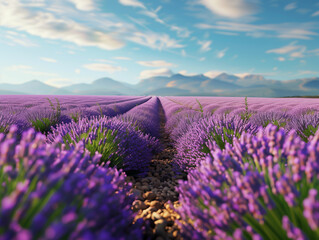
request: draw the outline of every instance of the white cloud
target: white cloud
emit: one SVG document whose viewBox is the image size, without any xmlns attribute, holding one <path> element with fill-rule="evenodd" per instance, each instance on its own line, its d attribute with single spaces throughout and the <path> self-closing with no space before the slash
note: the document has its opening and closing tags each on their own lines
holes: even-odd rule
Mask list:
<svg viewBox="0 0 319 240">
<path fill-rule="evenodd" d="M 199 4 L 203 5 L 213 13 L 223 17 L 232 18 L 239 18 L 247 16 L 254 14 L 258 11 L 257 2 L 258 1 L 248 0 L 228 0 L 230 1 L 224 0 L 197 0 Z"/>
<path fill-rule="evenodd" d="M 75 73 L 78 74 L 82 73 L 81 72 L 81 70 L 79 69 L 75 69 Z"/>
<path fill-rule="evenodd" d="M 280 48 L 274 49 L 272 49 L 265 52 L 268 53 L 272 53 L 281 54 L 285 54 L 290 53 L 297 50 L 301 48 L 303 46 L 293 45 L 296 43 L 294 42 L 286 46 Z"/>
<path fill-rule="evenodd" d="M 144 4 L 137 0 L 119 0 L 119 1 L 122 5 L 134 7 L 137 7 L 145 9 L 147 8 L 145 7 Z"/>
<path fill-rule="evenodd" d="M 220 51 L 218 51 L 217 56 L 219 58 L 223 58 L 228 50 L 228 48 L 226 48 Z"/>
<path fill-rule="evenodd" d="M 202 23 L 194 25 L 200 29 L 214 29 L 232 32 L 240 32 L 249 33 L 250 36 L 256 37 L 256 33 L 260 37 L 262 32 L 268 33 L 263 35 L 265 37 L 290 38 L 291 39 L 302 39 L 307 40 L 312 39 L 312 36 L 317 36 L 319 34 L 311 30 L 316 29 L 316 23 L 290 23 L 268 24 L 258 25 L 245 23 L 233 22 L 219 21 L 214 25 Z"/>
<path fill-rule="evenodd" d="M 170 67 L 175 66 L 173 65 L 175 64 L 171 63 L 161 60 L 156 60 L 154 61 L 138 61 L 137 63 L 143 66 L 152 67 Z"/>
<path fill-rule="evenodd" d="M 319 16 L 319 11 L 317 11 L 311 15 L 312 17 Z"/>
<path fill-rule="evenodd" d="M 188 73 L 188 71 L 186 70 L 182 70 L 177 73 L 184 75 L 185 76 L 194 76 L 199 74 L 196 73 Z"/>
<path fill-rule="evenodd" d="M 31 11 L 22 4 L 17 1 L 2 1 L 0 4 L 0 26 L 17 29 L 42 38 L 48 39 L 61 40 L 74 43 L 80 46 L 93 46 L 108 50 L 112 50 L 120 48 L 124 45 L 117 37 L 116 35 L 96 30 L 71 20 L 64 20 L 64 19 L 55 17 L 52 13 L 37 11 Z"/>
<path fill-rule="evenodd" d="M 95 63 L 91 64 L 86 64 L 82 66 L 85 68 L 94 71 L 105 72 L 112 73 L 120 71 L 125 71 L 125 69 L 119 66 L 115 66 L 108 64 L 98 63 Z"/>
<path fill-rule="evenodd" d="M 170 28 L 172 31 L 176 31 L 178 36 L 183 38 L 187 38 L 189 37 L 191 33 L 188 29 L 180 27 L 175 25 L 171 25 Z"/>
<path fill-rule="evenodd" d="M 298 75 L 318 75 L 319 73 L 319 72 L 315 71 L 307 70 L 301 70 L 303 71 L 299 71 Z"/>
<path fill-rule="evenodd" d="M 44 61 L 52 63 L 56 63 L 58 61 L 56 60 L 51 58 L 41 57 L 43 58 L 39 58 L 43 61 Z"/>
<path fill-rule="evenodd" d="M 243 78 L 252 74 L 251 72 L 246 72 L 242 73 L 238 73 L 234 74 L 236 76 L 240 78 Z"/>
<path fill-rule="evenodd" d="M 199 60 L 200 62 L 201 60 L 201 62 L 206 60 L 206 58 L 205 57 L 201 57 Z"/>
<path fill-rule="evenodd" d="M 213 41 L 200 41 L 200 39 L 197 43 L 201 46 L 200 51 L 202 52 L 206 52 L 211 50 L 210 46 L 212 42 Z"/>
<path fill-rule="evenodd" d="M 93 0 L 67 0 L 72 3 L 73 3 L 78 10 L 85 11 L 91 11 L 95 9 L 95 5 Z"/>
<path fill-rule="evenodd" d="M 282 62 L 286 60 L 284 57 L 278 57 L 278 61 L 281 61 Z"/>
<path fill-rule="evenodd" d="M 223 73 L 223 71 L 219 71 L 213 70 L 211 71 L 209 71 L 203 74 L 205 76 L 209 78 L 214 78 Z"/>
<path fill-rule="evenodd" d="M 53 78 L 46 80 L 45 83 L 52 86 L 57 87 L 62 87 L 72 84 L 72 81 L 70 79 L 66 78 Z"/>
<path fill-rule="evenodd" d="M 141 72 L 139 77 L 141 78 L 139 79 L 144 79 L 153 77 L 158 76 L 166 76 L 168 77 L 172 75 L 173 73 L 170 69 L 166 68 L 160 68 L 162 69 L 149 70 L 145 70 Z"/>
<path fill-rule="evenodd" d="M 183 48 L 181 51 L 181 55 L 184 57 L 187 55 L 185 50 Z"/>
<path fill-rule="evenodd" d="M 142 45 L 155 49 L 161 50 L 171 48 L 181 48 L 184 46 L 180 44 L 175 40 L 170 38 L 169 35 L 165 34 L 161 34 L 152 32 L 135 32 L 130 36 L 127 39 L 138 44 Z"/>
<path fill-rule="evenodd" d="M 149 17 L 154 19 L 157 22 L 162 24 L 166 24 L 165 23 L 162 19 L 160 19 L 157 13 L 159 12 L 157 11 L 160 11 L 162 7 L 160 5 L 157 9 L 153 10 L 147 10 L 140 12 L 143 14 Z"/>
<path fill-rule="evenodd" d="M 306 52 L 306 47 L 301 45 L 295 45 L 296 42 L 293 42 L 288 45 L 280 48 L 274 49 L 272 49 L 265 52 L 267 53 L 284 54 L 290 54 L 288 55 L 292 58 L 301 58 L 305 57 L 304 53 Z M 278 58 L 279 61 L 283 61 L 286 59 L 284 58 Z"/>
<path fill-rule="evenodd" d="M 118 57 L 113 57 L 113 59 L 120 60 L 132 60 L 132 59 L 128 57 L 116 56 Z"/>
<path fill-rule="evenodd" d="M 10 45 L 18 44 L 19 45 L 26 47 L 31 47 L 38 46 L 30 40 L 25 34 L 18 33 L 13 31 L 6 31 L 5 38 L 10 40 Z"/>
<path fill-rule="evenodd" d="M 284 9 L 285 11 L 289 11 L 294 9 L 298 7 L 297 6 L 296 2 L 292 2 L 292 3 L 286 5 Z"/>
<path fill-rule="evenodd" d="M 274 66 L 273 71 L 277 71 L 278 69 L 278 67 L 275 67 Z"/>
</svg>

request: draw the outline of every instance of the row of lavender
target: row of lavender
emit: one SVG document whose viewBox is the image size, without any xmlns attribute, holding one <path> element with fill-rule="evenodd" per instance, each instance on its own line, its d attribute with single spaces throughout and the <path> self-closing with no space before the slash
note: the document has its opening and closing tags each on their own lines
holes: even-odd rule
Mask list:
<svg viewBox="0 0 319 240">
<path fill-rule="evenodd" d="M 124 113 L 132 108 L 145 102 L 151 98 L 149 97 L 107 96 L 96 97 L 90 96 L 62 96 L 58 97 L 50 96 L 1 96 L 0 103 L 0 132 L 8 131 L 8 127 L 14 123 L 19 127 L 19 131 L 21 132 L 32 127 L 41 132 L 46 133 L 50 131 L 51 127 L 63 122 L 77 121 L 83 117 L 107 116 L 112 117 Z"/>
<path fill-rule="evenodd" d="M 80 117 L 77 121 L 71 121 L 59 123 L 45 136 L 32 128 L 21 133 L 16 125 L 11 126 L 6 134 L 0 132 L 0 239 L 142 239 L 142 225 L 141 220 L 134 222 L 135 215 L 130 208 L 134 198 L 130 195 L 131 185 L 125 181 L 127 174 L 145 175 L 147 171 L 153 153 L 160 150 L 160 144 L 154 136 L 158 134 L 160 104 L 157 97 L 136 99 L 118 103 L 117 107 L 125 114 L 115 117 L 101 116 Z"/>
<path fill-rule="evenodd" d="M 181 207 L 177 210 L 183 219 L 180 223 L 184 239 L 319 239 L 319 133 L 318 129 L 319 121 L 319 102 L 314 100 L 288 99 L 253 99 L 233 98 L 175 98 L 160 98 L 167 119 L 166 128 L 174 141 L 177 151 L 174 161 L 175 171 L 187 173 L 187 181 L 180 181 L 178 189 Z"/>
</svg>

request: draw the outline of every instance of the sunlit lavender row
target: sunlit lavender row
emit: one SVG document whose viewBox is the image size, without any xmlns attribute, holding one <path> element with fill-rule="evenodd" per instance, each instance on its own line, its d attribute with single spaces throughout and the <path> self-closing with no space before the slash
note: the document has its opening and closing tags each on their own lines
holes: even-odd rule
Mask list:
<svg viewBox="0 0 319 240">
<path fill-rule="evenodd" d="M 177 175 L 181 174 L 184 178 L 176 189 L 179 194 L 180 208 L 175 208 L 181 217 L 179 223 L 183 239 L 319 239 L 319 101 L 311 99 L 285 99 L 189 97 L 94 97 L 60 96 L 56 98 L 51 96 L 1 96 L 0 103 L 0 218 L 0 239 L 143 239 L 143 220 L 134 221 L 136 214 L 130 209 L 135 197 L 130 192 L 131 184 L 126 182 L 126 176 L 146 177 L 153 156 L 161 151 L 161 134 L 165 131 L 169 134 L 176 151 L 172 164 Z M 160 128 L 165 123 L 165 129 Z"/>
</svg>

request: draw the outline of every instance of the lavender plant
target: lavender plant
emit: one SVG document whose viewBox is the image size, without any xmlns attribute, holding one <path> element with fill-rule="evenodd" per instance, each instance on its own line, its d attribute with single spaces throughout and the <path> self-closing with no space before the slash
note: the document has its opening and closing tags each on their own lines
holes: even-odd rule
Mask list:
<svg viewBox="0 0 319 240">
<path fill-rule="evenodd" d="M 0 134 L 0 230 L 0 239 L 141 239 L 141 227 L 139 223 L 133 224 L 134 214 L 130 209 L 133 199 L 127 195 L 131 187 L 125 180 L 125 174 L 113 168 L 109 168 L 107 164 L 103 167 L 97 165 L 101 158 L 99 154 L 92 156 L 85 150 L 82 141 L 68 150 L 60 149 L 59 144 L 55 142 L 51 145 L 46 144 L 46 137 L 32 129 L 23 133 L 20 142 L 16 137 L 16 127 L 12 127 L 7 135 Z"/>
<path fill-rule="evenodd" d="M 307 113 L 300 115 L 295 116 L 297 117 L 292 118 L 288 125 L 289 130 L 290 129 L 295 129 L 300 137 L 301 137 L 303 141 L 307 142 L 311 136 L 314 136 L 318 129 L 319 125 L 319 113 L 317 112 L 312 112 L 308 114 Z"/>
<path fill-rule="evenodd" d="M 209 147 L 216 147 L 221 149 L 225 148 L 226 143 L 232 143 L 233 137 L 239 137 L 244 132 L 248 132 L 255 133 L 258 127 L 242 120 L 239 115 L 215 115 L 210 117 L 204 118 L 194 123 L 189 127 L 189 131 L 182 136 L 177 142 L 176 146 L 177 152 L 174 163 L 176 171 L 188 171 L 196 167 L 199 162 L 204 159 L 209 152 Z"/>
<path fill-rule="evenodd" d="M 201 162 L 197 168 L 189 173 L 187 181 L 180 181 L 178 190 L 182 207 L 177 210 L 186 224 L 181 224 L 182 229 L 185 239 L 304 239 L 319 239 L 319 178 L 319 132 L 307 143 L 303 142 L 294 131 L 287 134 L 283 129 L 279 129 L 273 125 L 269 125 L 264 129 L 260 129 L 256 136 L 249 133 L 242 133 L 240 139 L 233 138 L 233 146 L 227 143 L 224 151 L 217 148 L 212 149 L 206 160 Z"/>
<path fill-rule="evenodd" d="M 56 97 L 56 107 L 53 103 L 49 98 L 46 98 L 48 101 L 52 111 L 48 112 L 44 111 L 39 112 L 36 110 L 32 112 L 29 113 L 28 118 L 34 128 L 38 131 L 44 134 L 47 134 L 50 130 L 52 126 L 54 126 L 59 123 L 61 115 L 61 108 L 59 100 Z"/>
<path fill-rule="evenodd" d="M 85 148 L 89 150 L 92 156 L 98 151 L 102 156 L 99 163 L 99 164 L 103 165 L 110 160 L 110 166 L 115 166 L 119 168 L 123 168 L 127 173 L 137 174 L 140 173 L 142 174 L 147 171 L 152 155 L 152 151 L 158 148 L 159 144 L 158 140 L 152 137 L 134 129 L 130 124 L 119 120 L 104 117 L 102 118 L 94 118 L 90 119 L 84 118 L 80 119 L 78 123 L 73 122 L 66 124 L 61 124 L 54 128 L 47 138 L 49 142 L 54 142 L 56 138 L 60 138 L 60 142 L 65 144 L 67 148 L 73 146 L 79 141 L 83 140 L 85 144 Z"/>
</svg>

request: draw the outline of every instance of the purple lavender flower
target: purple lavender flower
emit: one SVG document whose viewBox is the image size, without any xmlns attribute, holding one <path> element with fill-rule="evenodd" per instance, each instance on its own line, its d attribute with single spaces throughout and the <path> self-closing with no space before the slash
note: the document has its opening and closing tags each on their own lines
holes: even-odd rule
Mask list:
<svg viewBox="0 0 319 240">
<path fill-rule="evenodd" d="M 187 224 L 180 224 L 185 238 L 189 238 L 192 231 L 206 239 L 214 239 L 216 234 L 230 236 L 239 231 L 254 238 L 258 236 L 267 239 L 318 239 L 319 207 L 317 196 L 319 169 L 318 159 L 319 153 L 319 132 L 307 143 L 303 142 L 294 131 L 286 133 L 284 129 L 279 129 L 273 125 L 268 125 L 265 129 L 260 128 L 256 135 L 243 132 L 239 139 L 233 138 L 233 145 L 226 143 L 225 149 L 212 148 L 210 154 L 193 170 L 189 172 L 187 181 L 180 181 L 178 190 L 182 207 L 176 210 Z"/>
<path fill-rule="evenodd" d="M 79 120 L 77 123 L 73 122 L 66 124 L 59 124 L 47 137 L 49 142 L 54 142 L 57 138 L 68 147 L 74 145 L 79 141 L 83 140 L 85 144 L 85 148 L 89 150 L 92 156 L 98 151 L 102 155 L 100 165 L 110 161 L 111 166 L 117 166 L 118 168 L 122 168 L 128 173 L 144 173 L 148 171 L 148 167 L 154 151 L 158 151 L 160 147 L 159 141 L 154 138 L 137 130 L 129 123 L 124 122 L 117 119 L 112 119 L 105 117 L 101 118 L 94 118 L 90 119 L 84 118 Z"/>
<path fill-rule="evenodd" d="M 12 127 L 6 137 L 0 134 L 0 160 L 1 166 L 0 170 L 1 180 L 0 200 L 1 204 L 0 211 L 0 239 L 58 239 L 62 238 L 79 239 L 89 238 L 94 239 L 106 236 L 110 239 L 141 239 L 141 227 L 138 223 L 133 225 L 134 215 L 130 209 L 133 199 L 127 195 L 131 187 L 125 180 L 125 174 L 121 171 L 108 167 L 108 163 L 103 167 L 96 164 L 102 156 L 98 154 L 91 157 L 89 153 L 85 151 L 83 142 L 79 142 L 69 150 L 61 150 L 58 143 L 47 144 L 45 136 L 39 133 L 37 135 L 33 129 L 23 133 L 20 141 L 16 139 L 16 127 Z"/>
</svg>

